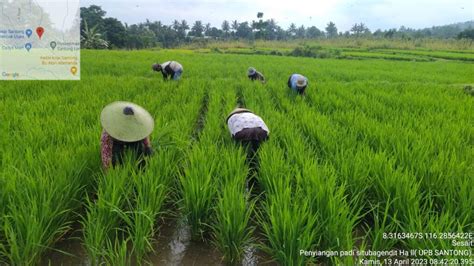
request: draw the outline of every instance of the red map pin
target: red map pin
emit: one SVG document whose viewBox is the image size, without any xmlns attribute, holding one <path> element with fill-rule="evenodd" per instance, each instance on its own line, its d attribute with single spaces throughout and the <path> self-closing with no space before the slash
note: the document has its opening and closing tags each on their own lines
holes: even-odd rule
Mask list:
<svg viewBox="0 0 474 266">
<path fill-rule="evenodd" d="M 41 39 L 43 34 L 44 34 L 44 28 L 42 27 L 37 27 L 36 32 L 38 35 L 40 40 Z"/>
</svg>

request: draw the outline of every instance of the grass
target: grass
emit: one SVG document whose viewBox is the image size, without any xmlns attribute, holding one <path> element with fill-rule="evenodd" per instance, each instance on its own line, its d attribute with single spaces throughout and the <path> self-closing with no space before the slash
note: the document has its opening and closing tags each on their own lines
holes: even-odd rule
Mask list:
<svg viewBox="0 0 474 266">
<path fill-rule="evenodd" d="M 415 61 L 458 60 L 470 62 L 474 60 L 473 56 L 474 52 L 472 41 L 462 40 L 414 39 L 415 40 L 401 39 L 355 38 L 336 38 L 332 39 L 295 40 L 283 42 L 281 41 L 240 41 L 236 40 L 232 41 L 211 41 L 200 43 L 187 44 L 182 48 L 192 49 L 199 53 L 219 53 L 251 55 L 264 55 L 295 56 L 319 58 L 362 59 L 379 59 L 409 61 Z"/>
<path fill-rule="evenodd" d="M 236 40 L 230 41 L 212 41 L 186 44 L 181 48 L 188 49 L 216 48 L 221 49 L 246 48 L 263 49 L 293 49 L 301 45 L 319 45 L 325 47 L 335 48 L 378 49 L 399 49 L 408 50 L 413 49 L 436 50 L 447 50 L 454 51 L 464 50 L 472 52 L 473 48 L 473 41 L 466 40 L 444 39 L 427 38 L 419 39 L 408 39 L 364 38 L 345 38 L 323 39 L 305 39 L 286 41 L 265 41 L 261 40 L 253 41 Z"/>
<path fill-rule="evenodd" d="M 160 51 L 83 51 L 83 76 L 81 82 L 3 82 L 0 91 L 0 113 L 5 114 L 0 127 L 3 133 L 0 139 L 0 264 L 35 264 L 51 250 L 57 248 L 75 230 L 82 231 L 82 241 L 92 264 L 126 265 L 132 263 L 144 264 L 158 250 L 153 250 L 161 218 L 170 216 L 185 220 L 193 232 L 194 241 L 212 242 L 227 264 L 239 264 L 246 250 L 258 246 L 281 265 L 300 265 L 305 263 L 354 264 L 358 258 L 315 258 L 299 256 L 300 250 L 452 249 L 450 241 L 433 240 L 382 239 L 382 232 L 470 232 L 474 230 L 473 137 L 473 97 L 464 92 L 464 84 L 474 84 L 472 64 L 459 58 L 422 62 L 371 59 L 359 60 L 302 58 L 261 55 L 219 54 L 164 50 Z M 133 101 L 145 107 L 155 117 L 156 127 L 150 139 L 156 152 L 143 170 L 137 171 L 131 163 L 104 173 L 101 169 L 99 152 L 100 110 L 115 99 Z M 225 121 L 226 116 L 239 103 L 253 110 L 264 119 L 271 131 L 269 140 L 258 150 L 256 166 L 248 163 L 245 149 L 232 142 Z M 393 44 L 397 49 L 384 48 L 383 43 L 365 44 L 347 48 L 328 42 L 321 46 L 347 53 L 375 53 L 386 56 L 433 58 L 456 54 L 466 58 L 472 55 L 460 47 L 432 43 L 415 50 L 404 50 L 402 42 Z M 165 82 L 149 69 L 152 62 L 171 59 L 181 62 L 186 68 L 180 82 Z M 310 82 L 305 98 L 295 95 L 286 88 L 287 77 L 295 71 L 307 75 Z M 269 79 L 266 85 L 249 82 L 244 74 L 251 64 Z M 249 175 L 254 175 L 259 185 L 248 192 L 245 182 Z M 278 48 L 276 44 L 260 44 L 268 51 Z M 283 49 L 293 50 L 299 43 L 287 43 Z"/>
</svg>

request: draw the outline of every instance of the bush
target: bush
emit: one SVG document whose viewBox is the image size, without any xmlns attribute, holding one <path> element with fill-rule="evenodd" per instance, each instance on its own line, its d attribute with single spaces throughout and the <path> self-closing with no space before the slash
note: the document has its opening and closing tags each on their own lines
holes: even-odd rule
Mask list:
<svg viewBox="0 0 474 266">
<path fill-rule="evenodd" d="M 274 50 L 273 49 L 270 53 L 270 55 L 274 55 L 281 56 L 283 55 L 280 51 Z"/>
<path fill-rule="evenodd" d="M 323 58 L 331 58 L 336 57 L 341 55 L 341 51 L 339 50 L 327 50 L 323 49 L 320 45 L 315 46 L 311 46 L 305 45 L 306 46 L 296 48 L 288 54 L 291 56 L 302 57 Z"/>
<path fill-rule="evenodd" d="M 216 53 L 220 53 L 220 54 L 224 52 L 217 47 L 213 47 L 211 50 L 211 52 Z"/>
<path fill-rule="evenodd" d="M 458 34 L 457 38 L 460 39 L 469 39 L 474 40 L 474 29 L 470 28 L 468 29 L 466 29 Z"/>
</svg>

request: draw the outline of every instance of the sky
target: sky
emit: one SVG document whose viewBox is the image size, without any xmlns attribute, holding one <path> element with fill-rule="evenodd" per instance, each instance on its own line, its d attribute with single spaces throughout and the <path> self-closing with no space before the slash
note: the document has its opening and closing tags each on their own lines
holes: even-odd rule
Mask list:
<svg viewBox="0 0 474 266">
<path fill-rule="evenodd" d="M 434 26 L 474 20 L 474 0 L 334 0 L 328 1 L 312 0 L 293 0 L 287 1 L 265 0 L 116 0 L 81 0 L 81 5 L 86 7 L 93 4 L 101 6 L 107 13 L 107 17 L 114 17 L 128 24 L 143 22 L 147 19 L 151 21 L 159 20 L 168 25 L 175 19 L 180 20 L 184 19 L 191 25 L 196 19 L 220 28 L 223 20 L 251 21 L 256 19 L 257 12 L 264 12 L 264 19 L 274 18 L 280 26 L 286 29 L 293 21 L 296 25 L 315 26 L 323 30 L 329 21 L 333 21 L 340 31 L 348 31 L 353 24 L 363 22 L 370 30 L 397 28 L 403 26 L 417 29 Z"/>
<path fill-rule="evenodd" d="M 34 0 L 35 3 L 41 6 L 44 11 L 49 14 L 49 18 L 53 24 L 55 28 L 60 29 L 65 31 L 70 28 L 74 26 L 74 21 L 79 13 L 77 12 L 80 6 L 80 0 Z M 28 3 L 30 0 L 21 0 L 18 2 Z M 26 3 L 25 7 L 29 7 Z M 27 10 L 23 11 L 27 13 Z"/>
</svg>

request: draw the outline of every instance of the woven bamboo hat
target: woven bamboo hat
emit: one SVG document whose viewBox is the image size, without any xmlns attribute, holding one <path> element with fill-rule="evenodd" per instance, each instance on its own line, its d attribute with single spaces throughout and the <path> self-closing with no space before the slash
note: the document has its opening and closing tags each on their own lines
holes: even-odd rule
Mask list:
<svg viewBox="0 0 474 266">
<path fill-rule="evenodd" d="M 256 69 L 253 67 L 249 67 L 247 72 L 249 76 L 252 75 L 254 75 L 256 73 Z"/>
<path fill-rule="evenodd" d="M 234 115 L 234 114 L 243 113 L 249 112 L 251 113 L 253 112 L 248 109 L 242 108 L 235 108 L 228 116 L 226 120 L 227 122 L 230 118 L 230 117 Z"/>
<path fill-rule="evenodd" d="M 152 133 L 154 126 L 154 121 L 151 115 L 142 107 L 133 103 L 129 102 L 117 101 L 119 102 L 114 102 L 106 106 L 102 111 L 100 120 L 103 128 L 110 136 L 120 141 L 129 142 L 135 142 L 144 139 Z"/>
<path fill-rule="evenodd" d="M 299 87 L 303 87 L 307 86 L 307 81 L 304 77 L 300 76 L 297 78 L 296 85 Z"/>
</svg>

